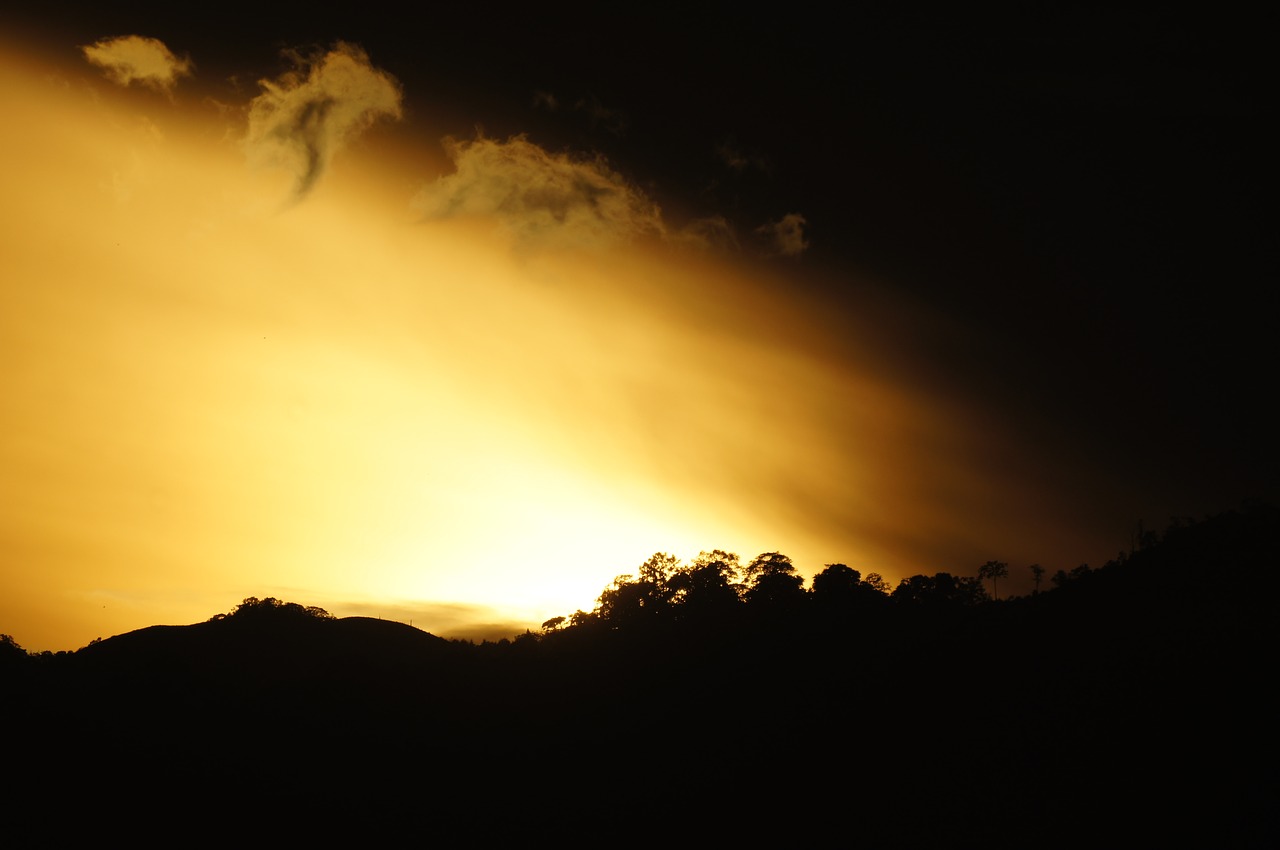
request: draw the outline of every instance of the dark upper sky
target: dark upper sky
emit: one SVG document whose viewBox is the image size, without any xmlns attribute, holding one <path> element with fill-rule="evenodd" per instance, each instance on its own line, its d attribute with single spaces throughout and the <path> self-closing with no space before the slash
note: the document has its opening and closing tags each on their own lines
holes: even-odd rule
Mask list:
<svg viewBox="0 0 1280 850">
<path fill-rule="evenodd" d="M 600 152 L 662 204 L 672 219 L 722 213 L 744 230 L 795 211 L 808 221 L 804 284 L 838 309 L 857 309 L 854 276 L 868 273 L 971 330 L 962 343 L 922 342 L 938 389 L 998 400 L 1029 432 L 1068 451 L 1089 451 L 1192 511 L 1220 510 L 1243 498 L 1275 494 L 1275 415 L 1268 410 L 1274 370 L 1271 254 L 1263 237 L 1272 158 L 1263 154 L 1275 100 L 1264 90 L 1262 28 L 1246 20 L 1207 19 L 1169 11 L 1144 16 L 1062 3 L 1011 17 L 903 10 L 899 4 L 874 4 L 830 18 L 803 4 L 753 16 L 739 4 L 702 4 L 695 10 L 622 12 L 591 3 L 540 9 L 443 4 L 409 17 L 356 7 L 331 12 L 307 3 L 281 9 L 132 4 L 128 12 L 54 1 L 26 14 L 46 34 L 72 45 L 127 32 L 152 36 L 195 58 L 202 78 L 279 72 L 279 48 L 353 40 L 405 85 L 409 123 L 430 121 L 436 131 L 502 137 L 523 131 L 544 146 Z"/>
</svg>

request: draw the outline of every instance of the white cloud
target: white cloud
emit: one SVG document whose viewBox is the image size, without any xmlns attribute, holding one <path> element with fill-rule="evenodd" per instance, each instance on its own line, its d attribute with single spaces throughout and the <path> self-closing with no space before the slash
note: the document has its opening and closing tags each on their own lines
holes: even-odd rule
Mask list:
<svg viewBox="0 0 1280 850">
<path fill-rule="evenodd" d="M 791 213 L 774 222 L 770 222 L 757 228 L 755 232 L 766 240 L 769 252 L 784 256 L 798 256 L 808 249 L 809 245 L 804 236 L 804 228 L 807 222 L 801 214 Z"/>
<path fill-rule="evenodd" d="M 451 140 L 445 142 L 456 171 L 424 187 L 412 202 L 427 218 L 437 219 L 468 216 L 494 217 L 523 244 L 600 247 L 648 235 L 663 236 L 665 229 L 658 206 L 600 159 L 576 159 L 566 154 L 553 154 L 520 136 L 504 142 L 483 138 L 468 142 Z"/>
<path fill-rule="evenodd" d="M 89 62 L 104 69 L 106 76 L 114 82 L 126 86 L 135 81 L 163 91 L 170 91 L 180 77 L 191 75 L 193 64 L 189 58 L 178 59 L 160 40 L 134 35 L 100 40 L 92 45 L 82 47 L 83 54 Z"/>
<path fill-rule="evenodd" d="M 401 88 L 393 76 L 372 66 L 361 47 L 339 42 L 333 49 L 315 58 L 292 57 L 297 67 L 275 80 L 260 80 L 262 93 L 251 102 L 246 147 L 253 159 L 262 164 L 284 167 L 296 176 L 295 196 L 301 197 L 311 190 L 337 152 L 381 117 L 401 118 Z"/>
</svg>

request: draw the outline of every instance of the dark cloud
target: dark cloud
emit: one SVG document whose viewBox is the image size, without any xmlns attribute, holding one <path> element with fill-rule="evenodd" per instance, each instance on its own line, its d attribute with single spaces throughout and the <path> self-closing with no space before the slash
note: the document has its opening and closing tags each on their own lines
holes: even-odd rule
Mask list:
<svg viewBox="0 0 1280 850">
<path fill-rule="evenodd" d="M 770 222 L 757 228 L 755 233 L 765 239 L 770 253 L 790 257 L 798 256 L 806 251 L 809 246 L 804 234 L 804 229 L 807 223 L 805 217 L 797 213 L 789 213 L 777 221 Z"/>
<path fill-rule="evenodd" d="M 680 230 L 671 236 L 670 240 L 675 243 L 700 249 L 725 252 L 735 252 L 740 249 L 740 244 L 733 227 L 723 216 L 716 215 L 693 220 Z"/>
<path fill-rule="evenodd" d="M 768 173 L 769 169 L 769 163 L 762 155 L 746 152 L 730 140 L 717 145 L 715 151 L 717 158 L 732 170 L 738 173 L 753 169 Z"/>
<path fill-rule="evenodd" d="M 629 125 L 629 117 L 621 110 L 606 107 L 594 96 L 581 98 L 575 102 L 574 108 L 586 114 L 593 130 L 601 130 L 619 136 L 624 135 Z"/>
<path fill-rule="evenodd" d="M 535 90 L 532 101 L 533 108 L 543 108 L 553 112 L 557 110 L 560 105 L 559 100 L 553 93 L 540 90 Z"/>
<path fill-rule="evenodd" d="M 356 45 L 338 43 L 332 50 L 311 59 L 291 54 L 296 67 L 277 79 L 259 81 L 263 92 L 250 103 L 246 147 L 255 162 L 288 169 L 296 176 L 295 196 L 300 198 L 310 191 L 337 152 L 380 118 L 401 118 L 401 90 L 396 78 L 372 65 L 364 51 Z"/>
</svg>

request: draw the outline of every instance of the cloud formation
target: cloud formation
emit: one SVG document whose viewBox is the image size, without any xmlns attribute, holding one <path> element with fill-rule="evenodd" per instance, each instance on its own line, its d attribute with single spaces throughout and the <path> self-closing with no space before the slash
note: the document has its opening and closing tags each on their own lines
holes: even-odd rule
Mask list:
<svg viewBox="0 0 1280 850">
<path fill-rule="evenodd" d="M 566 154 L 553 154 L 521 136 L 504 142 L 480 137 L 473 141 L 446 140 L 446 147 L 456 171 L 425 186 L 414 199 L 413 205 L 431 220 L 480 215 L 493 217 L 522 244 L 587 247 L 603 247 L 645 236 L 664 236 L 665 228 L 658 206 L 600 159 L 576 159 Z"/>
<path fill-rule="evenodd" d="M 295 198 L 304 197 L 314 186 L 337 152 L 380 118 L 400 119 L 402 93 L 397 79 L 372 65 L 360 46 L 339 42 L 331 51 L 309 59 L 296 54 L 289 55 L 297 67 L 274 80 L 260 80 L 262 93 L 250 103 L 248 131 L 244 145 L 257 163 L 286 168 L 296 176 Z"/>
<path fill-rule="evenodd" d="M 792 257 L 802 254 L 810 246 L 804 235 L 806 219 L 799 213 L 791 213 L 774 222 L 770 222 L 757 228 L 755 232 L 766 240 L 770 252 L 778 255 Z"/>
<path fill-rule="evenodd" d="M 510 639 L 530 628 L 530 622 L 505 619 L 501 613 L 487 606 L 455 603 L 421 602 L 387 603 L 359 602 L 330 603 L 330 610 L 337 616 L 362 616 L 394 621 L 410 625 L 443 638 L 476 641 Z"/>
<path fill-rule="evenodd" d="M 723 253 L 737 252 L 741 247 L 733 227 L 723 216 L 714 215 L 692 220 L 683 228 L 670 236 L 670 241 L 675 244 L 702 250 L 717 251 Z"/>
<path fill-rule="evenodd" d="M 624 135 L 629 125 L 627 114 L 619 110 L 606 107 L 594 96 L 579 98 L 574 105 L 575 109 L 585 113 L 588 117 L 592 130 L 601 130 L 619 136 Z"/>
<path fill-rule="evenodd" d="M 715 150 L 717 158 L 733 171 L 741 173 L 751 168 L 767 173 L 770 169 L 768 161 L 760 154 L 744 152 L 731 140 L 718 145 Z"/>
<path fill-rule="evenodd" d="M 730 222 L 719 214 L 691 220 L 681 228 L 668 227 L 657 204 L 607 165 L 602 157 L 587 158 L 550 152 L 520 135 L 503 142 L 482 137 L 469 141 L 445 140 L 446 150 L 456 170 L 421 188 L 411 204 L 431 220 L 471 217 L 491 217 L 522 246 L 603 248 L 649 236 L 680 248 L 725 253 L 734 253 L 743 248 Z M 810 247 L 804 235 L 806 219 L 796 212 L 754 229 L 757 251 L 794 258 Z"/>
<path fill-rule="evenodd" d="M 136 82 L 166 92 L 170 91 L 181 76 L 191 75 L 193 64 L 189 58 L 178 59 L 160 40 L 134 35 L 99 40 L 95 44 L 81 47 L 87 61 L 102 68 L 109 79 L 123 86 Z"/>
</svg>

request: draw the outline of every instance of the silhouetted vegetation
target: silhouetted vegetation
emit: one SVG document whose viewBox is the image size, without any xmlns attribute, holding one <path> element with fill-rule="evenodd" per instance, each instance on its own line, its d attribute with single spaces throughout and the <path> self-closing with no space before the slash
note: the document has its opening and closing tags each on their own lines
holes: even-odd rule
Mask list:
<svg viewBox="0 0 1280 850">
<path fill-rule="evenodd" d="M 96 642 L 74 653 L 32 655 L 0 635 L 4 723 L 41 747 L 12 771 L 40 789 L 91 763 L 128 777 L 97 788 L 93 799 L 117 807 L 145 792 L 146 805 L 205 814 L 265 805 L 319 817 L 408 823 L 428 806 L 433 827 L 472 830 L 491 822 L 571 836 L 595 819 L 626 822 L 631 836 L 658 838 L 675 826 L 710 837 L 914 846 L 1079 846 L 1083 843 L 1154 846 L 1194 837 L 1221 846 L 1266 846 L 1276 838 L 1266 786 L 1275 703 L 1269 677 L 1279 522 L 1274 508 L 1255 505 L 1199 522 L 1178 521 L 1102 567 L 1057 572 L 1050 588 L 998 601 L 993 596 L 1009 565 L 993 560 L 967 576 L 943 572 L 905 577 L 891 591 L 882 578 L 840 563 L 826 565 L 807 587 L 789 557 L 774 551 L 743 560 L 718 549 L 684 562 L 660 552 L 604 588 L 593 610 L 557 616 L 509 641 L 444 641 L 406 625 L 364 618 L 335 618 L 323 609 L 253 597 L 202 624 L 152 627 Z M 23 806 L 56 802 L 36 794 Z"/>
<path fill-rule="evenodd" d="M 13 637 L 7 634 L 0 634 L 0 668 L 2 668 L 25 661 L 27 657 L 26 651 L 15 641 Z"/>
<path fill-rule="evenodd" d="M 982 580 L 990 579 L 992 582 L 992 597 L 999 600 L 998 587 L 998 579 L 1008 577 L 1008 564 L 1004 562 L 991 560 L 986 562 L 983 566 L 979 568 L 978 577 Z"/>
<path fill-rule="evenodd" d="M 298 620 L 306 618 L 323 620 L 333 619 L 333 615 L 323 608 L 312 606 L 305 607 L 296 603 L 284 602 L 273 597 L 262 599 L 247 597 L 228 614 L 217 614 L 210 621 L 216 621 L 229 617 L 234 617 L 246 621 L 281 622 L 291 619 Z"/>
</svg>

